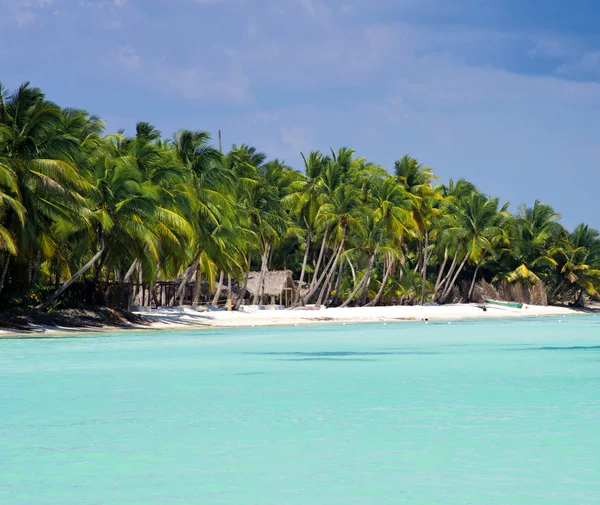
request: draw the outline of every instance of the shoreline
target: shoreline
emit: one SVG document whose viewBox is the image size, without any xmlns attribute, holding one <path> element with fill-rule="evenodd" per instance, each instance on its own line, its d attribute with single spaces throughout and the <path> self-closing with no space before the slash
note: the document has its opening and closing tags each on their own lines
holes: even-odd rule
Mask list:
<svg viewBox="0 0 600 505">
<path fill-rule="evenodd" d="M 514 319 L 539 317 L 574 316 L 592 315 L 600 312 L 600 308 L 577 309 L 566 307 L 524 305 L 521 309 L 505 307 L 487 306 L 485 313 L 480 304 L 457 304 L 440 306 L 402 306 L 325 308 L 317 309 L 305 308 L 282 310 L 224 311 L 197 312 L 189 308 L 165 309 L 147 313 L 136 313 L 145 322 L 138 324 L 72 327 L 43 325 L 29 325 L 27 331 L 21 331 L 8 329 L 0 330 L 0 339 L 26 339 L 71 337 L 111 332 L 178 330 L 206 330 L 224 328 L 242 328 L 284 326 L 303 326 L 333 324 L 339 325 L 369 323 L 450 322 L 454 321 Z"/>
</svg>

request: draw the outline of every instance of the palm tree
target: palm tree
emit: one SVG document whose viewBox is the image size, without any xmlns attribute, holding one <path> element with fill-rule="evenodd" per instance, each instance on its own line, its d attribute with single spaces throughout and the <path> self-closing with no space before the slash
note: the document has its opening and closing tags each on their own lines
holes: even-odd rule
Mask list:
<svg viewBox="0 0 600 505">
<path fill-rule="evenodd" d="M 395 174 L 399 182 L 413 199 L 413 216 L 417 225 L 416 230 L 418 234 L 418 253 L 415 271 L 421 271 L 422 281 L 421 305 L 425 303 L 427 267 L 432 251 L 429 246 L 429 233 L 432 218 L 440 212 L 436 208 L 436 203 L 440 198 L 439 194 L 434 191 L 431 185 L 432 181 L 437 178 L 430 167 L 426 167 L 410 156 L 405 156 L 400 160 L 395 162 L 394 167 Z"/>
<path fill-rule="evenodd" d="M 183 303 L 183 290 L 193 275 L 196 278 L 193 303 L 198 303 L 201 289 L 202 266 L 220 261 L 224 252 L 223 243 L 218 238 L 218 234 L 229 233 L 234 229 L 235 217 L 235 205 L 232 197 L 234 173 L 220 152 L 209 145 L 210 136 L 207 132 L 182 130 L 175 134 L 173 144 L 177 159 L 189 173 L 194 194 L 193 197 L 196 229 L 195 252 L 191 265 L 183 273 L 179 287 L 175 296 L 180 298 L 180 303 Z"/>
<path fill-rule="evenodd" d="M 316 305 L 319 307 L 328 291 L 333 276 L 344 248 L 348 232 L 351 228 L 355 230 L 360 228 L 368 211 L 360 199 L 358 189 L 348 184 L 342 184 L 337 187 L 320 209 L 316 221 L 325 229 L 329 229 L 337 247 L 317 284 L 322 286 Z M 307 298 L 311 296 L 310 290 Z"/>
<path fill-rule="evenodd" d="M 366 272 L 359 283 L 355 287 L 346 300 L 342 305 L 342 307 L 348 306 L 358 293 L 359 305 L 364 305 L 368 294 L 369 286 L 371 282 L 376 258 L 379 254 L 384 253 L 389 257 L 395 255 L 395 250 L 392 244 L 393 238 L 393 229 L 386 227 L 386 222 L 365 211 L 361 225 L 356 231 L 360 245 L 360 249 L 364 251 L 368 259 Z"/>
<path fill-rule="evenodd" d="M 288 168 L 283 164 L 276 160 L 265 166 L 253 185 L 249 187 L 245 193 L 244 203 L 254 232 L 258 236 L 261 259 L 261 266 L 259 280 L 259 290 L 255 293 L 253 303 L 256 304 L 262 301 L 264 289 L 264 280 L 268 265 L 269 256 L 274 245 L 280 242 L 286 231 L 289 219 L 281 200 L 283 191 L 288 183 L 286 179 Z"/>
<path fill-rule="evenodd" d="M 29 284 L 33 282 L 42 261 L 54 254 L 58 246 L 53 228 L 81 220 L 85 205 L 83 194 L 87 188 L 75 163 L 80 159 L 80 145 L 77 139 L 65 130 L 65 117 L 63 111 L 56 105 L 46 100 L 40 89 L 31 87 L 26 83 L 10 95 L 0 84 L 0 123 L 1 127 L 0 162 L 4 186 L 10 181 L 13 195 L 18 194 L 18 199 L 3 198 L 5 212 L 3 229 L 8 231 L 3 234 L 7 246 L 14 250 L 19 250 L 20 268 L 26 267 L 26 272 L 14 276 Z"/>
<path fill-rule="evenodd" d="M 581 304 L 584 293 L 596 297 L 600 296 L 598 292 L 600 288 L 600 235 L 598 231 L 582 223 L 558 246 L 554 248 L 552 252 L 557 261 L 557 278 L 556 285 L 549 297 L 554 300 L 571 292 L 574 296 L 574 304 Z"/>
<path fill-rule="evenodd" d="M 45 308 L 56 299 L 72 284 L 98 262 L 98 273 L 110 256 L 136 258 L 146 254 L 157 257 L 157 242 L 153 225 L 158 199 L 155 192 L 145 184 L 134 158 L 126 156 L 111 156 L 119 150 L 114 149 L 123 139 L 111 136 L 105 139 L 107 153 L 95 163 L 90 174 L 93 190 L 89 196 L 90 213 L 88 227 L 96 233 L 91 234 L 90 249 L 94 252 L 91 259 L 86 263 L 59 288 L 39 308 Z M 71 232 L 77 232 L 82 230 L 74 229 Z"/>
<path fill-rule="evenodd" d="M 304 162 L 306 178 L 293 195 L 295 202 L 295 212 L 298 217 L 298 222 L 306 228 L 305 249 L 298 286 L 293 302 L 294 306 L 298 304 L 301 288 L 303 285 L 310 249 L 311 241 L 314 232 L 316 219 L 319 207 L 319 185 L 323 171 L 328 164 L 330 159 L 318 151 L 314 151 L 309 154 L 308 158 L 301 153 Z"/>
<path fill-rule="evenodd" d="M 516 216 L 510 218 L 507 222 L 509 233 L 510 248 L 505 249 L 504 262 L 509 269 L 498 277 L 504 277 L 510 282 L 520 281 L 529 284 L 533 284 L 547 278 L 549 274 L 555 270 L 557 263 L 550 253 L 553 247 L 566 236 L 566 232 L 558 221 L 560 217 L 550 206 L 535 200 L 534 207 L 528 208 L 522 204 Z"/>
</svg>

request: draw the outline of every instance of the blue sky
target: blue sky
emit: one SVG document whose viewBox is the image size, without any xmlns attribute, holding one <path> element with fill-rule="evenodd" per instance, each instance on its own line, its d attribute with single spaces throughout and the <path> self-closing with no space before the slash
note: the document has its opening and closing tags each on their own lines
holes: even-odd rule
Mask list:
<svg viewBox="0 0 600 505">
<path fill-rule="evenodd" d="M 563 221 L 569 228 L 583 220 L 600 228 L 597 200 L 600 184 L 600 33 L 597 29 L 600 3 L 585 0 L 273 0 L 0 0 L 0 80 L 11 89 L 28 79 L 60 105 L 83 107 L 102 116 L 112 130 L 125 127 L 130 133 L 138 120 L 152 122 L 167 135 L 180 128 L 206 129 L 215 134 L 221 127 L 225 146 L 246 142 L 301 169 L 300 151 L 350 146 L 372 161 L 389 167 L 406 152 L 432 167 L 442 182 L 466 176 L 484 191 L 511 203 L 512 208 L 539 198 L 563 213 Z"/>
</svg>

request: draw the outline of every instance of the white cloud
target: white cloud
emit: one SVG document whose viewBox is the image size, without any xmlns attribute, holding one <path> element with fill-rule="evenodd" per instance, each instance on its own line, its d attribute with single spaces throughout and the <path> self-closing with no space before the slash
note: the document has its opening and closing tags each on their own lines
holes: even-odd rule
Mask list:
<svg viewBox="0 0 600 505">
<path fill-rule="evenodd" d="M 161 83 L 161 87 L 170 93 L 174 92 L 187 100 L 206 102 L 226 102 L 238 104 L 247 104 L 253 100 L 248 80 L 242 71 L 233 67 L 225 75 L 217 76 L 211 73 L 208 69 L 200 67 L 164 67 L 159 69 L 156 78 L 157 82 Z"/>
<path fill-rule="evenodd" d="M 589 51 L 565 64 L 561 65 L 557 68 L 557 73 L 567 76 L 567 77 L 572 76 L 582 78 L 597 78 L 600 74 L 600 51 Z"/>
<path fill-rule="evenodd" d="M 238 104 L 247 104 L 253 101 L 249 80 L 244 73 L 242 66 L 238 63 L 234 53 L 228 54 L 221 58 L 227 59 L 227 63 L 221 68 L 216 68 L 208 64 L 202 65 L 179 66 L 162 59 L 156 62 L 145 60 L 131 46 L 125 46 L 118 51 L 117 58 L 120 68 L 128 71 L 131 77 L 141 85 L 148 87 L 159 93 L 175 94 L 185 100 L 204 102 L 224 102 Z"/>
<path fill-rule="evenodd" d="M 529 55 L 533 57 L 550 60 L 561 59 L 570 56 L 573 51 L 573 40 L 568 40 L 563 37 L 549 36 L 543 36 L 535 39 L 533 47 L 528 52 Z"/>
</svg>

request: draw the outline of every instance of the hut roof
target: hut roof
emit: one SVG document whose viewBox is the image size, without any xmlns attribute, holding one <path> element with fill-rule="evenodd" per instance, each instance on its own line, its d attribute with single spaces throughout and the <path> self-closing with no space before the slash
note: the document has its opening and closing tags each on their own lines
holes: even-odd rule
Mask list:
<svg viewBox="0 0 600 505">
<path fill-rule="evenodd" d="M 273 271 L 265 273 L 264 284 L 264 294 L 268 296 L 280 296 L 283 290 L 287 288 L 291 289 L 295 292 L 295 285 L 293 279 L 291 270 L 283 270 L 281 271 Z M 260 276 L 260 272 L 250 272 L 247 284 L 247 290 L 253 295 L 259 292 L 260 288 L 259 284 Z"/>
</svg>

